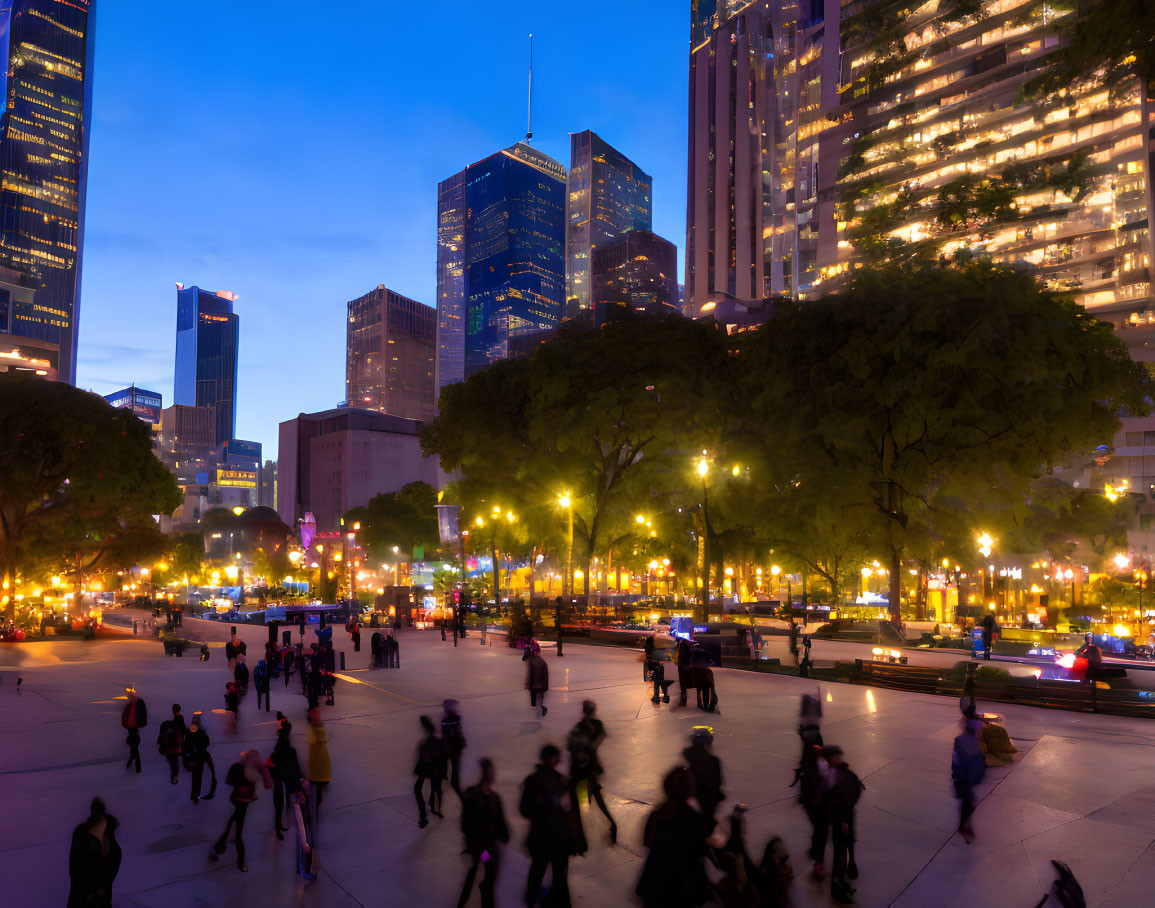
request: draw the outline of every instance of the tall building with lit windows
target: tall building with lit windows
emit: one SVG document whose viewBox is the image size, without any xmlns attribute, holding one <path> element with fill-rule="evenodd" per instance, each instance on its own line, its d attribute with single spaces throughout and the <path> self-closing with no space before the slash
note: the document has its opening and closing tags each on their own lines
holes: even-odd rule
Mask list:
<svg viewBox="0 0 1155 908">
<path fill-rule="evenodd" d="M 58 349 L 58 379 L 72 383 L 75 378 L 92 84 L 94 0 L 0 0 L 0 51 L 4 63 L 0 81 L 0 265 L 15 271 L 31 294 L 0 293 L 0 335 L 12 335 L 14 344 L 21 338 Z"/>
<path fill-rule="evenodd" d="M 554 329 L 562 317 L 565 288 L 565 203 L 566 167 L 526 144 L 520 142 L 474 164 L 439 185 L 437 296 L 438 324 L 438 388 L 460 380 L 492 363 L 510 356 L 520 337 Z"/>
<path fill-rule="evenodd" d="M 177 324 L 173 404 L 187 406 L 212 407 L 214 412 L 214 439 L 217 446 L 235 438 L 239 326 L 238 316 L 232 311 L 236 295 L 229 291 L 207 291 L 195 286 L 177 285 Z"/>
<path fill-rule="evenodd" d="M 834 291 L 862 259 L 854 244 L 854 229 L 885 206 L 892 212 L 884 239 L 896 243 L 932 243 L 939 256 L 981 258 L 1031 269 L 1047 287 L 1070 295 L 1090 313 L 1113 324 L 1138 361 L 1155 361 L 1155 298 L 1151 294 L 1152 238 L 1155 233 L 1155 108 L 1138 84 L 1076 88 L 1044 101 L 1023 101 L 1023 86 L 1048 67 L 1048 57 L 1064 38 L 1053 27 L 1066 8 L 1020 0 L 984 0 L 979 15 L 951 18 L 952 4 L 925 4 L 907 16 L 901 64 L 877 82 L 865 79 L 876 52 L 847 38 L 846 17 L 872 0 L 692 0 L 691 18 L 686 314 L 699 315 L 726 299 L 757 300 L 781 293 L 802 300 Z M 1099 474 L 1155 497 L 1155 417 L 1128 418 Z M 992 182 L 1010 196 L 996 221 L 980 215 L 976 194 Z"/>
<path fill-rule="evenodd" d="M 633 230 L 648 231 L 652 230 L 652 178 L 633 162 L 590 130 L 571 134 L 571 164 L 567 181 L 566 220 L 566 318 L 573 318 L 592 310 L 593 260 L 595 250 Z"/>
<path fill-rule="evenodd" d="M 346 395 L 349 405 L 362 409 L 370 409 L 396 416 L 429 422 L 436 414 L 435 367 L 436 309 L 396 293 L 382 285 L 347 304 Z"/>
</svg>

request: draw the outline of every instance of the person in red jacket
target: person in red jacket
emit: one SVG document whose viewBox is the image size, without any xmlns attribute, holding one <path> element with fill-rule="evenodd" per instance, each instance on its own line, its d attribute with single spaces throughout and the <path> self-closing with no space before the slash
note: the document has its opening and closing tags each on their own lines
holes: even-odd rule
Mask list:
<svg viewBox="0 0 1155 908">
<path fill-rule="evenodd" d="M 130 687 L 126 689 L 128 696 L 128 701 L 122 713 L 121 721 L 122 725 L 128 732 L 126 741 L 130 749 L 129 757 L 125 765 L 126 769 L 135 764 L 137 774 L 141 772 L 141 760 L 139 748 L 141 738 L 140 729 L 147 725 L 147 710 L 144 700 L 137 695 L 134 687 Z"/>
</svg>

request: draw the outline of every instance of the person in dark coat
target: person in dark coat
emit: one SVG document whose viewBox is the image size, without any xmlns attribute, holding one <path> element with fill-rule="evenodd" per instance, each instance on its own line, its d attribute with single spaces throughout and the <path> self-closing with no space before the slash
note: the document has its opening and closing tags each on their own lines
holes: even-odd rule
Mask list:
<svg viewBox="0 0 1155 908">
<path fill-rule="evenodd" d="M 242 653 L 238 651 L 234 673 L 234 679 L 237 685 L 239 695 L 243 698 L 247 694 L 250 677 L 250 670 L 246 663 L 246 656 Z"/>
<path fill-rule="evenodd" d="M 275 817 L 275 827 L 278 840 L 283 840 L 283 831 L 288 831 L 289 827 L 282 826 L 283 813 L 288 797 L 300 789 L 301 780 L 303 776 L 298 755 L 290 740 L 288 732 L 279 730 L 277 740 L 268 760 L 268 767 L 274 784 L 273 791 L 273 798 Z M 287 721 L 280 726 L 284 729 Z"/>
<path fill-rule="evenodd" d="M 293 670 L 295 659 L 295 654 L 292 646 L 286 646 L 281 654 L 282 662 L 282 671 L 284 678 L 285 689 L 288 688 Z"/>
<path fill-rule="evenodd" d="M 544 717 L 549 712 L 545 705 L 544 700 L 549 687 L 549 673 L 547 664 L 540 654 L 540 647 L 536 641 L 532 641 L 528 649 L 526 688 L 530 691 L 531 707 L 536 710 L 540 708 L 540 717 Z"/>
<path fill-rule="evenodd" d="M 470 856 L 471 862 L 458 903 L 458 908 L 464 908 L 470 897 L 479 865 L 485 865 L 485 875 L 479 886 L 483 908 L 495 908 L 494 890 L 500 866 L 500 846 L 509 842 L 509 833 L 500 797 L 493 788 L 495 773 L 493 762 L 483 758 L 480 762 L 481 776 L 479 783 L 466 789 L 462 797 L 462 810 L 461 825 L 465 840 L 464 853 Z"/>
<path fill-rule="evenodd" d="M 644 662 L 643 681 L 650 681 L 653 669 L 655 645 L 654 635 L 651 634 L 646 637 L 643 645 L 644 651 Z"/>
<path fill-rule="evenodd" d="M 831 746 L 823 748 L 823 755 L 827 763 L 834 770 L 834 781 L 828 793 L 829 813 L 831 824 L 833 848 L 833 860 L 831 876 L 831 896 L 838 903 L 852 903 L 855 890 L 848 882 L 858 877 L 858 871 L 854 856 L 855 826 L 855 808 L 864 787 L 858 777 L 847 765 L 843 757 L 841 747 Z"/>
<path fill-rule="evenodd" d="M 680 689 L 679 706 L 687 706 L 688 689 L 693 685 L 692 654 L 693 650 L 689 641 L 679 637 L 676 653 L 678 672 L 678 678 Z"/>
<path fill-rule="evenodd" d="M 583 717 L 571 730 L 567 739 L 567 747 L 570 757 L 570 796 L 580 825 L 580 813 L 577 809 L 579 785 L 584 782 L 587 788 L 587 802 L 594 801 L 610 823 L 610 842 L 616 845 L 617 825 L 604 800 L 600 779 L 604 772 L 599 756 L 599 749 L 607 734 L 601 721 L 596 715 L 596 704 L 591 700 L 585 700 L 582 705 Z"/>
<path fill-rule="evenodd" d="M 440 721 L 441 731 L 441 737 L 447 752 L 449 767 L 449 780 L 452 788 L 460 798 L 462 794 L 460 783 L 460 771 L 461 759 L 467 743 L 463 731 L 461 716 L 457 713 L 458 701 L 446 698 L 443 702 L 443 714 Z"/>
<path fill-rule="evenodd" d="M 414 771 L 417 777 L 414 788 L 414 792 L 419 810 L 419 827 L 423 828 L 428 825 L 423 789 L 426 780 L 430 782 L 429 811 L 441 818 L 441 788 L 445 776 L 448 757 L 444 742 L 436 736 L 435 728 L 431 719 L 427 716 L 420 716 L 420 723 L 426 735 L 419 744 L 417 760 Z"/>
<path fill-rule="evenodd" d="M 190 799 L 194 804 L 200 801 L 204 767 L 207 764 L 212 772 L 211 786 L 208 794 L 203 797 L 210 800 L 215 794 L 217 780 L 209 751 L 210 739 L 201 724 L 201 713 L 195 713 L 182 746 L 184 766 L 191 773 L 191 788 Z"/>
<path fill-rule="evenodd" d="M 252 674 L 252 680 L 257 696 L 257 709 L 261 709 L 262 697 L 267 712 L 271 706 L 269 696 L 270 678 L 267 664 L 264 660 L 260 660 Z"/>
<path fill-rule="evenodd" d="M 975 838 L 970 820 L 975 808 L 974 787 L 985 777 L 986 763 L 980 745 L 977 733 L 981 726 L 981 720 L 969 718 L 965 720 L 965 730 L 954 739 L 951 768 L 956 797 L 960 800 L 960 818 L 958 830 L 968 844 Z"/>
<path fill-rule="evenodd" d="M 651 813 L 646 822 L 643 839 L 648 854 L 635 892 L 647 908 L 688 908 L 702 904 L 710 899 L 713 893 L 703 865 L 707 850 L 706 840 L 713 828 L 713 821 L 704 816 L 691 805 L 690 800 L 695 794 L 695 777 L 686 767 L 675 767 L 666 777 L 662 785 L 667 799 Z"/>
<path fill-rule="evenodd" d="M 548 899 L 550 904 L 567 907 L 571 904 L 568 887 L 568 862 L 572 844 L 566 800 L 568 783 L 557 769 L 560 762 L 560 750 L 552 745 L 546 745 L 541 752 L 541 761 L 534 772 L 524 780 L 519 812 L 531 823 L 526 843 L 531 859 L 525 899 L 528 906 L 536 903 L 547 867 L 552 867 L 552 880 Z"/>
<path fill-rule="evenodd" d="M 982 623 L 982 636 L 985 660 L 990 660 L 992 651 L 994 633 L 996 628 L 996 623 L 994 615 L 989 612 L 984 616 Z"/>
<path fill-rule="evenodd" d="M 237 727 L 239 716 L 239 710 L 240 696 L 235 682 L 228 682 L 226 685 L 225 700 L 225 707 L 232 717 L 232 729 L 235 734 Z"/>
<path fill-rule="evenodd" d="M 670 699 L 668 691 L 673 682 L 673 679 L 666 680 L 666 663 L 669 657 L 667 653 L 655 654 L 651 665 L 653 688 L 653 694 L 651 702 L 656 704 L 660 702 L 669 703 Z"/>
<path fill-rule="evenodd" d="M 121 864 L 122 851 L 114 836 L 119 823 L 108 813 L 102 799 L 95 797 L 90 806 L 90 815 L 73 832 L 68 862 L 70 886 L 67 908 L 110 908 L 112 901 L 112 886 Z"/>
<path fill-rule="evenodd" d="M 713 736 L 709 728 L 701 726 L 695 728 L 690 737 L 690 746 L 683 750 L 683 755 L 694 778 L 696 795 L 703 816 L 713 824 L 718 804 L 725 799 L 722 789 L 723 780 L 720 759 L 711 752 Z"/>
<path fill-rule="evenodd" d="M 378 632 L 374 632 L 371 636 L 370 642 L 371 654 L 370 668 L 376 669 L 381 667 L 382 659 L 382 635 Z"/>
<path fill-rule="evenodd" d="M 187 729 L 178 703 L 172 706 L 172 717 L 161 724 L 158 733 L 157 744 L 159 753 L 165 757 L 169 765 L 170 771 L 170 782 L 174 785 L 178 783 L 179 767 L 179 760 L 182 750 L 183 741 L 187 733 Z"/>
<path fill-rule="evenodd" d="M 352 627 L 351 636 L 354 647 L 354 652 L 360 652 L 361 638 L 359 623 L 354 622 Z"/>
<path fill-rule="evenodd" d="M 141 759 L 139 749 L 141 739 L 140 730 L 147 725 L 147 708 L 144 700 L 138 696 L 134 688 L 130 687 L 126 689 L 128 700 L 122 713 L 121 722 L 127 733 L 126 742 L 130 749 L 128 759 L 125 765 L 126 769 L 135 763 L 136 773 L 141 773 Z"/>
<path fill-rule="evenodd" d="M 795 784 L 799 785 L 799 801 L 806 813 L 812 827 L 809 855 L 812 865 L 812 872 L 815 877 L 822 878 L 826 875 L 824 863 L 830 824 L 829 805 L 827 794 L 834 781 L 834 774 L 822 755 L 822 746 L 811 746 L 804 749 L 800 766 L 796 769 Z"/>
</svg>

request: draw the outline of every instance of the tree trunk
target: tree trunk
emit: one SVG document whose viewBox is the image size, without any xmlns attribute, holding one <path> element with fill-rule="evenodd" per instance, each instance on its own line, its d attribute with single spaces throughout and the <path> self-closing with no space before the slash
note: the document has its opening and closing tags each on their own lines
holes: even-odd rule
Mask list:
<svg viewBox="0 0 1155 908">
<path fill-rule="evenodd" d="M 500 570 L 498 558 L 498 553 L 494 542 L 491 546 L 493 588 L 495 603 L 495 608 L 501 609 L 500 582 Z"/>
<path fill-rule="evenodd" d="M 897 623 L 901 623 L 902 560 L 902 547 L 892 543 L 891 550 L 890 581 L 888 595 L 891 620 Z"/>
</svg>

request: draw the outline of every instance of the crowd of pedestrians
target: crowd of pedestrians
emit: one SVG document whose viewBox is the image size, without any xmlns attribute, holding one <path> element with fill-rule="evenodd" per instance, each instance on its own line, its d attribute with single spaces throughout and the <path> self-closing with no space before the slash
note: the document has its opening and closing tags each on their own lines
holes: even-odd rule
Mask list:
<svg viewBox="0 0 1155 908">
<path fill-rule="evenodd" d="M 712 728 L 695 726 L 679 762 L 664 774 L 661 801 L 647 817 L 642 840 L 647 854 L 634 892 L 645 906 L 695 906 L 716 899 L 725 906 L 786 906 L 795 874 L 784 839 L 771 835 L 755 860 L 745 843 L 746 805 L 738 804 L 728 811 L 722 762 L 715 750 Z M 299 671 L 307 703 L 303 759 L 299 758 L 288 717 L 277 711 L 276 738 L 265 760 L 257 749 L 245 749 L 223 774 L 230 807 L 223 830 L 211 847 L 210 860 L 219 860 L 233 842 L 238 870 L 247 871 L 244 832 L 249 807 L 265 789 L 272 792 L 274 828 L 278 842 L 296 826 L 301 875 L 314 876 L 322 801 L 332 777 L 328 734 L 319 704 L 325 687 L 307 679 L 330 670 L 332 644 L 322 639 L 310 648 L 270 645 L 249 679 L 244 642 L 234 638 L 225 648 L 230 675 L 225 703 L 234 720 L 249 680 L 268 710 L 269 680 L 280 672 Z M 526 904 L 569 905 L 569 860 L 591 850 L 585 826 L 595 818 L 594 804 L 604 817 L 609 848 L 618 843 L 618 825 L 605 796 L 602 746 L 610 736 L 593 700 L 585 700 L 563 746 L 544 744 L 533 772 L 524 778 L 516 808 L 529 825 L 524 846 L 530 860 L 524 895 Z M 460 703 L 446 698 L 439 721 L 422 714 L 414 769 L 418 827 L 428 827 L 430 815 L 444 819 L 443 789 L 448 785 L 458 798 L 466 868 L 458 905 L 464 907 L 477 887 L 483 907 L 495 905 L 495 891 L 510 833 L 503 802 L 495 787 L 499 768 L 489 756 L 478 760 L 476 783 L 463 788 L 468 743 Z M 864 788 L 839 746 L 823 742 L 821 696 L 803 695 L 797 727 L 801 748 L 792 786 L 811 827 L 808 853 L 810 880 L 827 880 L 835 903 L 853 903 L 856 890 L 856 808 Z M 69 905 L 108 905 L 120 858 L 115 821 L 97 798 L 86 821 L 75 829 L 69 863 L 72 885 Z M 179 703 L 158 727 L 157 746 L 175 786 L 182 766 L 190 774 L 190 801 L 213 799 L 218 781 L 202 712 L 195 712 L 187 726 Z M 972 686 L 960 702 L 964 730 L 955 740 L 950 770 L 960 806 L 959 834 L 970 843 L 976 788 L 986 771 Z M 684 640 L 675 649 L 676 678 L 665 679 L 665 663 L 650 637 L 645 643 L 645 680 L 653 685 L 653 703 L 670 703 L 669 685 L 680 682 L 679 705 L 688 705 L 688 688 L 698 688 L 697 706 L 707 712 L 718 708 L 713 676 L 701 673 L 702 654 Z M 524 645 L 525 683 L 536 718 L 545 718 L 550 667 L 532 638 Z M 149 722 L 146 703 L 132 687 L 120 716 L 129 750 L 126 768 L 141 772 L 140 735 Z M 385 639 L 373 634 L 373 660 L 388 658 Z"/>
</svg>

